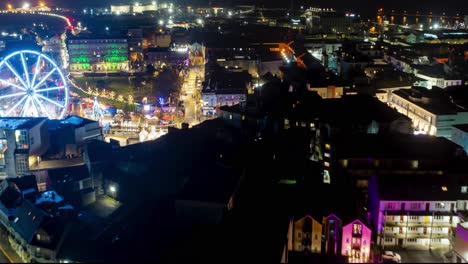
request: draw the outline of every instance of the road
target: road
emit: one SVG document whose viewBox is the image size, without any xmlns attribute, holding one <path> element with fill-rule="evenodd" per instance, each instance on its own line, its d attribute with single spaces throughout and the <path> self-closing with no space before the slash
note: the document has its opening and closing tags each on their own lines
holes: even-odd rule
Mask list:
<svg viewBox="0 0 468 264">
<path fill-rule="evenodd" d="M 197 99 L 199 96 L 199 91 L 197 88 L 196 78 L 197 74 L 194 69 L 189 69 L 189 74 L 185 77 L 182 89 L 181 98 L 183 100 L 185 108 L 185 118 L 184 122 L 188 123 L 191 127 L 200 123 L 198 116 L 199 109 Z"/>
</svg>

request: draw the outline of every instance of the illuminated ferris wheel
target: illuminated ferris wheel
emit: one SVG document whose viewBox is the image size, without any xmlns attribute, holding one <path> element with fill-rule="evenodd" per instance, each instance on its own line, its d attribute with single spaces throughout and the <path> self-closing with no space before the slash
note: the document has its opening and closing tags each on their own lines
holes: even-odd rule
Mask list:
<svg viewBox="0 0 468 264">
<path fill-rule="evenodd" d="M 69 96 L 68 93 L 68 86 L 62 72 L 52 59 L 39 52 L 27 50 L 23 50 L 12 53 L 4 58 L 0 63 L 0 116 L 5 117 L 47 117 L 51 119 L 59 119 L 63 117 L 67 110 Z"/>
</svg>

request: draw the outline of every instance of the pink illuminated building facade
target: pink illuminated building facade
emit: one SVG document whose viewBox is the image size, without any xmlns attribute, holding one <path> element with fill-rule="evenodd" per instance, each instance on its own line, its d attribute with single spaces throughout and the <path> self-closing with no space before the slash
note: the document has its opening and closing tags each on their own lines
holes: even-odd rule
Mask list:
<svg viewBox="0 0 468 264">
<path fill-rule="evenodd" d="M 355 220 L 342 228 L 342 247 L 341 252 L 343 256 L 347 256 L 351 262 L 366 262 L 369 260 L 370 252 L 371 238 L 372 232 L 370 228 L 369 228 L 359 220 Z"/>
</svg>

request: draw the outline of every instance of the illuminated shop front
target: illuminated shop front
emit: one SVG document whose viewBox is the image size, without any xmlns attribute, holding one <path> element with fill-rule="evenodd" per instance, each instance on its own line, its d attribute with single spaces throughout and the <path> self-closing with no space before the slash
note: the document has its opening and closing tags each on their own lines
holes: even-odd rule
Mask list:
<svg viewBox="0 0 468 264">
<path fill-rule="evenodd" d="M 68 41 L 69 66 L 71 72 L 110 72 L 129 71 L 128 45 L 127 39 L 121 38 L 116 38 L 106 39 L 102 38 L 100 39 L 73 39 Z"/>
</svg>

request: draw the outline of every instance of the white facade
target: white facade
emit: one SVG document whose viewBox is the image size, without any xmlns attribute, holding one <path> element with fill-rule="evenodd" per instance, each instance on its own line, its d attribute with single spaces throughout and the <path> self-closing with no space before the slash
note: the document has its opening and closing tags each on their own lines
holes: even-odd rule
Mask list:
<svg viewBox="0 0 468 264">
<path fill-rule="evenodd" d="M 404 98 L 394 93 L 389 98 L 388 103 L 390 107 L 394 107 L 397 111 L 411 119 L 416 133 L 426 134 L 440 136 L 451 140 L 452 132 L 452 126 L 459 124 L 468 124 L 468 112 L 458 112 L 455 114 L 436 114 L 420 106 L 405 98 Z"/>
<path fill-rule="evenodd" d="M 446 79 L 442 77 L 432 77 L 428 75 L 420 73 L 416 71 L 415 72 L 415 76 L 422 79 L 426 80 L 426 85 L 429 86 L 425 88 L 431 89 L 433 85 L 442 88 L 446 88 L 450 86 L 455 86 L 462 85 L 462 80 L 460 79 L 455 80 L 451 79 Z"/>
<path fill-rule="evenodd" d="M 452 129 L 452 133 L 451 140 L 458 145 L 462 147 L 467 154 L 468 152 L 468 132 L 464 130 L 460 129 L 455 126 Z"/>
<path fill-rule="evenodd" d="M 455 228 L 459 222 L 457 210 L 467 210 L 467 205 L 466 201 L 380 201 L 379 207 L 378 224 L 379 222 L 377 244 L 384 246 L 395 246 L 422 250 L 429 249 L 448 249 L 451 243 L 451 239 Z"/>
<path fill-rule="evenodd" d="M 246 95 L 244 94 L 218 94 L 211 92 L 202 92 L 202 98 L 203 104 L 202 102 L 203 115 L 214 115 L 216 112 L 216 108 L 223 106 L 232 106 L 238 104 L 243 101 L 246 101 Z"/>
</svg>

